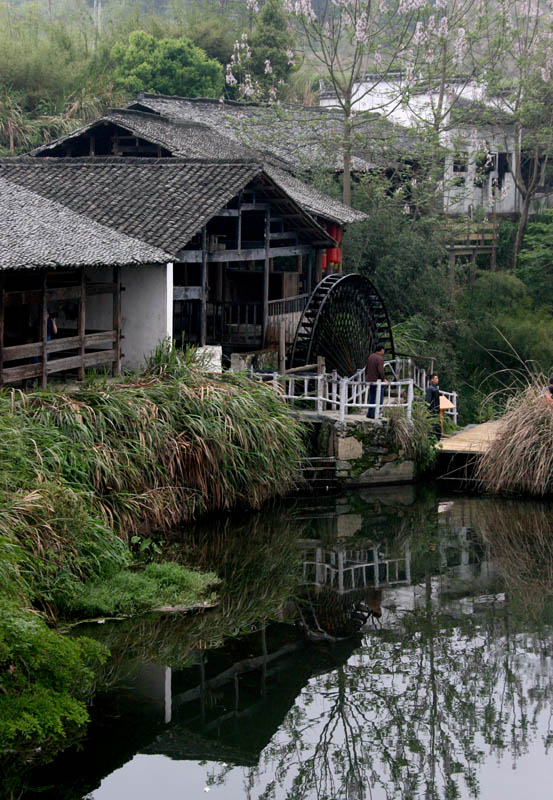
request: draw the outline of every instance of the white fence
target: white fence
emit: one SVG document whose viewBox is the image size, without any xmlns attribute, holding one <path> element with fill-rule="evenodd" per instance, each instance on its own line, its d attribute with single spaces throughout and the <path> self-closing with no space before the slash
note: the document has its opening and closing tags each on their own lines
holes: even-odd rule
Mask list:
<svg viewBox="0 0 553 800">
<path fill-rule="evenodd" d="M 276 392 L 291 403 L 299 402 L 313 408 L 318 414 L 330 413 L 338 415 L 338 421 L 343 422 L 349 413 L 371 413 L 369 417 L 377 421 L 382 417 L 383 411 L 392 408 L 404 408 L 408 418 L 412 418 L 412 409 L 416 387 L 424 392 L 426 376 L 424 370 L 420 370 L 416 376 L 370 383 L 365 380 L 365 370 L 361 369 L 349 378 L 342 378 L 335 372 L 281 374 L 276 372 L 272 374 L 251 373 L 253 377 L 259 380 L 270 380 Z M 444 412 L 457 424 L 457 393 L 440 392 L 453 402 L 454 408 Z M 387 362 L 385 366 L 392 370 L 393 375 L 404 374 L 405 365 L 396 363 L 407 359 L 397 359 L 396 362 Z"/>
</svg>

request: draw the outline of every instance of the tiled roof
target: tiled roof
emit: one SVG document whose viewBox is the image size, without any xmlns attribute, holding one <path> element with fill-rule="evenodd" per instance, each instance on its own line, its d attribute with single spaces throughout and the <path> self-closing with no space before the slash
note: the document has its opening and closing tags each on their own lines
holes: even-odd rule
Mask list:
<svg viewBox="0 0 553 800">
<path fill-rule="evenodd" d="M 296 178 L 289 173 L 281 169 L 266 165 L 265 170 L 266 174 L 300 205 L 310 213 L 343 224 L 358 222 L 368 218 L 367 214 L 358 211 L 345 205 L 341 202 L 317 190 L 312 186 Z"/>
<path fill-rule="evenodd" d="M 72 139 L 108 122 L 119 125 L 140 138 L 162 146 L 174 156 L 184 158 L 188 161 L 197 159 L 215 164 L 222 161 L 226 164 L 264 163 L 268 174 L 303 208 L 310 214 L 323 217 L 345 224 L 365 219 L 366 215 L 354 211 L 339 201 L 330 197 L 295 177 L 289 171 L 289 165 L 273 154 L 269 156 L 243 144 L 237 138 L 237 133 L 227 126 L 224 117 L 217 116 L 211 119 L 211 125 L 221 123 L 223 133 L 206 123 L 181 119 L 172 119 L 128 109 L 110 111 L 104 117 L 49 144 L 32 151 L 32 155 L 44 155 L 51 151 L 55 156 L 55 149 Z M 247 109 L 249 105 L 239 104 Z M 199 107 L 204 108 L 201 100 Z"/>
<path fill-rule="evenodd" d="M 42 196 L 0 176 L 0 216 L 2 223 L 0 230 L 0 269 L 16 269 L 50 267 L 76 268 L 109 265 L 119 266 L 137 264 L 166 263 L 172 259 L 167 253 L 144 242 L 119 233 L 79 214 L 61 204 Z"/>
<path fill-rule="evenodd" d="M 136 238 L 172 253 L 181 249 L 203 225 L 257 175 L 262 171 L 260 164 L 184 163 L 176 159 L 143 159 L 139 158 L 99 159 L 19 159 L 8 158 L 0 160 L 0 176 L 32 190 L 43 197 L 58 201 L 72 210 L 121 233 Z"/>
<path fill-rule="evenodd" d="M 343 115 L 339 109 L 290 105 L 266 105 L 228 101 L 223 102 L 200 98 L 187 98 L 143 93 L 129 108 L 153 112 L 168 118 L 192 121 L 203 124 L 262 153 L 266 160 L 277 159 L 274 166 L 281 167 L 285 164 L 296 173 L 323 166 L 341 170 L 343 165 L 339 155 L 340 143 L 343 139 Z M 398 151 L 413 152 L 416 148 L 416 140 L 407 129 L 376 113 L 357 113 L 354 120 L 353 169 L 360 171 L 388 164 L 391 149 L 396 160 Z"/>
<path fill-rule="evenodd" d="M 135 158 L 79 159 L 63 158 L 24 158 L 0 158 L 0 176 L 32 190 L 43 197 L 55 200 L 109 228 L 161 248 L 174 255 L 220 210 L 244 188 L 257 181 L 273 187 L 271 192 L 277 203 L 292 204 L 299 215 L 297 226 L 310 232 L 316 241 L 327 242 L 327 234 L 308 212 L 302 209 L 279 183 L 266 174 L 260 164 L 189 162 L 174 158 L 153 159 Z"/>
<path fill-rule="evenodd" d="M 228 137 L 204 124 L 189 120 L 165 118 L 151 113 L 146 113 L 130 109 L 111 109 L 102 117 L 89 123 L 54 141 L 34 149 L 29 155 L 47 155 L 55 150 L 61 145 L 103 126 L 106 122 L 110 122 L 141 138 L 167 149 L 172 155 L 191 160 L 234 162 L 260 161 L 259 154 L 234 139 Z"/>
</svg>

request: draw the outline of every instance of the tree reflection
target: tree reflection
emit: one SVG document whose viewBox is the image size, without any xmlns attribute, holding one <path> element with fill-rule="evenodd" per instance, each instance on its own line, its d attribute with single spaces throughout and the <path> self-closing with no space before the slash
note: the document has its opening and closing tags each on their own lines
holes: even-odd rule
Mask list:
<svg viewBox="0 0 553 800">
<path fill-rule="evenodd" d="M 310 681 L 280 731 L 263 754 L 263 763 L 254 774 L 261 798 L 277 796 L 293 800 L 315 797 L 319 800 L 378 797 L 435 800 L 480 795 L 478 772 L 483 759 L 491 752 L 499 757 L 508 752 L 514 764 L 538 734 L 540 713 L 552 703 L 553 677 L 548 660 L 553 656 L 550 630 L 534 633 L 495 595 L 479 597 L 475 613 L 464 615 L 453 607 L 450 600 L 436 603 L 435 591 L 437 519 L 432 518 L 418 541 L 413 536 L 409 546 L 419 556 L 427 549 L 426 570 L 421 582 L 422 604 L 400 617 L 398 629 L 367 632 L 361 646 L 347 664 Z M 553 549 L 539 548 L 534 553 L 536 572 L 548 576 L 553 568 Z M 532 550 L 523 539 L 517 552 L 517 538 L 512 536 L 509 564 L 516 563 L 517 553 L 531 560 Z M 274 772 L 276 784 L 269 784 L 261 791 L 265 772 Z M 540 730 L 548 747 L 552 732 Z M 497 520 L 497 509 L 489 508 L 490 515 Z M 536 563 L 546 557 L 547 565 Z"/>
</svg>

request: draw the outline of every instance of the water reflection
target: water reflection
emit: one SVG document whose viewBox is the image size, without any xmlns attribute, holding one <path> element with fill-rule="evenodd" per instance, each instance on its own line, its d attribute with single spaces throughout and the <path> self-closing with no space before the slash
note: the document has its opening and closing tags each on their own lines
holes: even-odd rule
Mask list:
<svg viewBox="0 0 553 800">
<path fill-rule="evenodd" d="M 458 797 L 513 798 L 524 791 L 540 797 L 546 786 L 553 693 L 552 640 L 553 549 L 549 506 L 475 497 L 438 498 L 431 492 L 415 495 L 411 489 L 360 493 L 329 502 L 309 501 L 237 522 L 229 518 L 200 526 L 190 535 L 174 540 L 172 554 L 218 572 L 223 580 L 220 605 L 205 615 L 147 618 L 97 630 L 113 651 L 84 751 L 69 753 L 33 777 L 34 786 L 57 782 L 56 790 L 42 797 L 111 800 L 126 793 L 140 800 L 198 795 L 206 789 L 218 797 L 333 800 L 371 798 L 442 799 Z"/>
</svg>

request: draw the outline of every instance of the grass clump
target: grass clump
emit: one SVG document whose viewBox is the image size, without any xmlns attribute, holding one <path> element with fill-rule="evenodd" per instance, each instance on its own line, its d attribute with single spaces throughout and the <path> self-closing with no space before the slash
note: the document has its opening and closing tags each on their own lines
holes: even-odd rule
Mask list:
<svg viewBox="0 0 553 800">
<path fill-rule="evenodd" d="M 387 421 L 386 435 L 388 444 L 391 450 L 398 452 L 403 451 L 405 458 L 413 460 L 417 474 L 423 474 L 434 466 L 436 459 L 436 451 L 435 446 L 437 439 L 434 432 L 434 427 L 438 424 L 436 416 L 429 412 L 424 402 L 414 402 L 412 408 L 412 418 L 408 418 L 402 409 L 389 408 L 384 411 L 383 415 Z"/>
<path fill-rule="evenodd" d="M 273 391 L 239 376 L 225 375 L 216 378 L 205 375 L 189 355 L 162 347 L 142 374 L 90 385 L 74 391 L 0 391 L 0 577 L 4 594 L 0 610 L 0 773 L 12 750 L 25 751 L 26 743 L 32 741 L 32 752 L 54 748 L 87 719 L 86 702 L 92 690 L 94 667 L 104 656 L 84 639 L 67 639 L 45 624 L 64 614 L 132 614 L 165 605 L 191 605 L 206 597 L 214 574 L 200 575 L 174 563 L 148 565 L 139 573 L 132 542 L 154 531 L 158 542 L 166 532 L 204 512 L 242 505 L 258 508 L 264 501 L 288 490 L 296 481 L 303 448 L 300 427 Z"/>
<path fill-rule="evenodd" d="M 203 599 L 206 603 L 210 598 L 209 588 L 218 580 L 214 573 L 200 573 L 173 562 L 148 564 L 141 572 L 123 570 L 108 580 L 86 584 L 81 592 L 71 601 L 72 611 L 89 616 L 102 615 L 130 615 L 151 610 L 157 607 L 191 607 Z"/>
<path fill-rule="evenodd" d="M 538 496 L 550 495 L 553 491 L 553 407 L 548 401 L 546 394 L 547 379 L 543 376 L 538 376 L 526 388 L 513 394 L 507 401 L 498 432 L 487 451 L 477 462 L 476 476 L 486 490 L 498 493 L 522 493 Z"/>
</svg>

